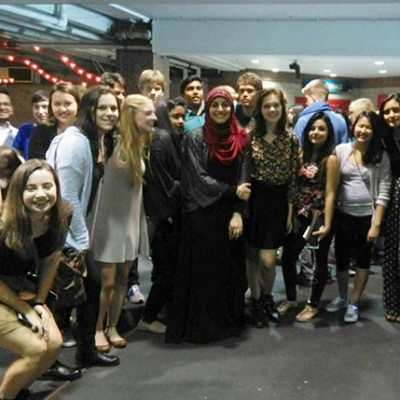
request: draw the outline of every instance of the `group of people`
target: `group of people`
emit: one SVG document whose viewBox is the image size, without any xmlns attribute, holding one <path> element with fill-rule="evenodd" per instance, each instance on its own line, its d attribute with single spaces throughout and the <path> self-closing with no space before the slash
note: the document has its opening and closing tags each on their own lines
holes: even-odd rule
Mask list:
<svg viewBox="0 0 400 400">
<path fill-rule="evenodd" d="M 18 354 L 18 359 L 8 367 L 0 387 L 0 399 L 29 398 L 29 384 L 42 375 L 58 379 L 77 379 L 81 372 L 56 361 L 74 307 L 77 320 L 77 366 L 115 366 L 120 358 L 106 353 L 113 347 L 122 348 L 128 344 L 117 328 L 125 297 L 144 302 L 138 282 L 138 255 L 152 256 L 152 285 L 137 329 L 165 335 L 166 343 L 207 343 L 240 334 L 245 325 L 245 292 L 250 299 L 252 324 L 261 329 L 268 320 L 277 321 L 298 304 L 296 296 L 297 260 L 306 246 L 315 268 L 310 297 L 295 319 L 304 323 L 316 316 L 328 275 L 328 253 L 334 235 L 339 296 L 326 307 L 331 313 L 346 307 L 345 322 L 358 321 L 358 303 L 367 283 L 373 243 L 383 233 L 381 226 L 385 222 L 384 304 L 387 321 L 400 322 L 400 297 L 398 252 L 400 217 L 400 95 L 392 94 L 383 102 L 378 113 L 363 106 L 353 113 L 350 132 L 343 117 L 331 111 L 327 102 L 329 90 L 323 80 L 311 81 L 303 90 L 309 105 L 292 119 L 288 118 L 285 95 L 279 88 L 263 88 L 261 79 L 253 72 L 240 75 L 236 87 L 218 86 L 205 93 L 200 76 L 185 77 L 180 86 L 181 97 L 164 100 L 165 79 L 158 70 L 145 70 L 138 83 L 140 94 L 125 95 L 124 80 L 118 73 L 105 73 L 100 84 L 82 92 L 68 82 L 56 83 L 48 96 L 40 91 L 32 97 L 33 114 L 38 124 L 24 124 L 17 133 L 8 122 L 13 110 L 9 92 L 0 90 L 0 178 L 2 182 L 0 240 L 0 346 Z M 273 299 L 277 253 L 282 248 L 282 267 L 287 299 L 278 306 Z M 348 297 L 350 258 L 358 265 L 352 292 Z M 48 115 L 42 115 L 47 101 Z M 38 276 L 32 284 L 32 272 Z"/>
</svg>

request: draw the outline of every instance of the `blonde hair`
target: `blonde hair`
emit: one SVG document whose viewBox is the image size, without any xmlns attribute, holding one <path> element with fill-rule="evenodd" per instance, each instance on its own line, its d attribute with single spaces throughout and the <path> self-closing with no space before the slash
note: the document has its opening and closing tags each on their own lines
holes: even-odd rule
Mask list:
<svg viewBox="0 0 400 400">
<path fill-rule="evenodd" d="M 316 79 L 311 81 L 302 89 L 302 94 L 307 95 L 311 94 L 317 97 L 318 101 L 326 101 L 328 97 L 329 93 L 329 88 L 327 84 L 324 80 L 320 79 Z"/>
<path fill-rule="evenodd" d="M 146 84 L 155 84 L 161 86 L 163 91 L 165 90 L 165 79 L 164 75 L 160 71 L 156 69 L 152 70 L 153 69 L 149 69 L 142 71 L 141 76 L 140 74 L 138 85 L 141 92 L 144 88 Z"/>
<path fill-rule="evenodd" d="M 117 165 L 121 168 L 128 168 L 130 172 L 131 181 L 134 186 L 140 186 L 143 182 L 143 177 L 141 167 L 141 161 L 142 157 L 146 157 L 151 140 L 151 135 L 143 136 L 138 128 L 136 119 L 138 114 L 146 104 L 152 103 L 149 98 L 138 94 L 134 94 L 126 97 L 122 105 L 122 108 L 120 122 L 120 145 L 117 151 Z"/>
</svg>

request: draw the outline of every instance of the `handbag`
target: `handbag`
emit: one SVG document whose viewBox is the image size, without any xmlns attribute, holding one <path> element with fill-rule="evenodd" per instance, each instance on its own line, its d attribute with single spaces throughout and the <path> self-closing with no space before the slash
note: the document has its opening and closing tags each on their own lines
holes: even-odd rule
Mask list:
<svg viewBox="0 0 400 400">
<path fill-rule="evenodd" d="M 86 255 L 86 251 L 79 251 L 72 248 L 63 248 L 62 255 L 59 264 L 57 274 L 53 283 L 53 291 L 57 294 L 58 299 L 55 305 L 58 308 L 63 308 L 74 307 L 79 305 L 86 301 L 86 294 L 84 286 L 84 279 L 87 275 Z"/>
</svg>

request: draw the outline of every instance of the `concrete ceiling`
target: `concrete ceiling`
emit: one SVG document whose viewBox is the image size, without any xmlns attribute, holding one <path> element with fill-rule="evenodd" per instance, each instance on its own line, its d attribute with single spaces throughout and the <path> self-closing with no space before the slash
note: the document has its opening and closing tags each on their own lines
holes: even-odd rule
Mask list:
<svg viewBox="0 0 400 400">
<path fill-rule="evenodd" d="M 334 73 L 341 77 L 366 78 L 400 76 L 400 2 L 396 0 L 280 0 L 249 1 L 237 0 L 214 1 L 208 0 L 134 0 L 127 2 L 109 3 L 105 1 L 91 0 L 83 2 L 69 1 L 67 16 L 73 25 L 65 33 L 71 34 L 74 28 L 76 35 L 72 44 L 61 40 L 55 29 L 46 25 L 40 38 L 42 42 L 47 38 L 70 51 L 79 51 L 81 43 L 83 53 L 91 54 L 95 52 L 100 57 L 113 58 L 115 43 L 109 33 L 110 26 L 117 20 L 136 21 L 140 19 L 151 20 L 153 30 L 152 45 L 155 53 L 181 60 L 197 66 L 203 66 L 225 71 L 238 71 L 248 68 L 269 70 L 276 68 L 284 72 L 290 72 L 289 64 L 296 60 L 301 69 L 301 73 L 323 75 Z M 19 23 L 27 29 L 34 30 L 22 11 L 20 18 L 14 17 L 11 21 L 0 6 L 0 29 L 7 34 L 7 22 L 11 25 Z M 22 1 L 14 0 L 7 3 L 14 6 L 28 4 Z M 37 4 L 42 1 L 31 1 L 30 5 Z M 19 33 L 8 31 L 11 36 Z M 377 60 L 384 64 L 376 65 Z M 7 4 L 0 0 L 0 4 Z"/>
</svg>

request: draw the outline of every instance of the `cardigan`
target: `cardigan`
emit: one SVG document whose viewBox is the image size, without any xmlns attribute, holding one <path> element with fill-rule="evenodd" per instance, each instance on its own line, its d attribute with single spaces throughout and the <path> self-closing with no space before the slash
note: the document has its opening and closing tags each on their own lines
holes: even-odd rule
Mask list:
<svg viewBox="0 0 400 400">
<path fill-rule="evenodd" d="M 370 189 L 369 187 L 370 194 L 373 200 L 374 206 L 381 205 L 386 208 L 390 199 L 391 183 L 391 168 L 389 158 L 386 152 L 383 150 L 381 163 L 371 166 L 365 166 L 368 168 L 370 175 Z M 339 162 L 340 170 L 342 170 L 344 164 L 351 155 L 353 146 L 353 143 L 344 143 L 336 146 L 335 151 Z M 340 202 L 340 191 L 339 189 L 338 202 Z"/>
</svg>

